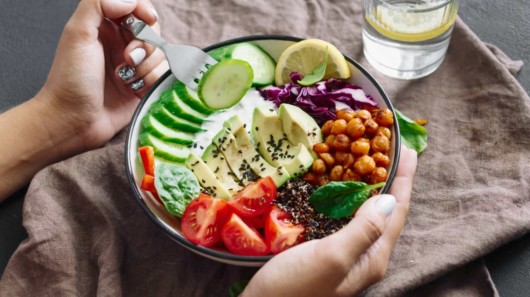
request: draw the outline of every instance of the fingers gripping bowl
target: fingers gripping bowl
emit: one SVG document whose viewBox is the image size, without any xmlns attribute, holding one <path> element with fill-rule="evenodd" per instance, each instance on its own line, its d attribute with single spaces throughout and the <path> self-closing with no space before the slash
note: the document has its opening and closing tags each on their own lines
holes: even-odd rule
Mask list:
<svg viewBox="0 0 530 297">
<path fill-rule="evenodd" d="M 273 256 L 269 254 L 256 256 L 243 255 L 246 253 L 234 254 L 232 249 L 228 248 L 222 244 L 214 244 L 207 247 L 200 244 L 193 243 L 188 237 L 184 236 L 180 216 L 182 216 L 183 209 L 179 209 L 178 205 L 172 208 L 164 207 L 160 200 L 147 190 L 143 184 L 146 170 L 139 153 L 139 148 L 143 146 L 147 140 L 144 132 L 146 124 L 146 120 L 156 107 L 160 98 L 164 96 L 168 89 L 173 89 L 175 84 L 175 77 L 168 71 L 157 81 L 147 93 L 134 114 L 131 124 L 126 143 L 126 169 L 129 182 L 136 200 L 151 220 L 163 230 L 167 235 L 178 243 L 194 252 L 206 257 L 220 262 L 237 265 L 248 266 L 258 266 L 262 265 Z M 369 95 L 370 99 L 376 103 L 378 109 L 390 111 L 392 121 L 397 124 L 387 126 L 385 134 L 390 133 L 388 147 L 385 151 L 386 161 L 383 166 L 385 168 L 384 183 L 378 183 L 382 180 L 377 180 L 379 187 L 378 192 L 383 193 L 388 192 L 393 180 L 398 164 L 400 143 L 399 130 L 392 105 L 382 88 L 368 72 L 352 59 L 345 57 L 347 62 L 348 72 L 352 74 L 345 81 L 358 87 Z M 206 48 L 205 51 L 211 51 L 233 45 L 243 43 L 250 43 L 256 45 L 264 51 L 276 62 L 284 51 L 290 46 L 302 40 L 297 38 L 284 36 L 251 36 L 227 41 Z M 314 176 L 322 170 L 317 165 L 323 162 L 327 165 L 325 157 L 317 157 L 323 153 L 318 151 L 326 144 L 327 135 L 333 134 L 326 127 L 325 120 L 319 122 L 319 125 L 325 138 L 321 138 L 314 150 L 309 149 L 308 151 L 313 157 L 309 165 L 304 165 L 303 178 L 302 173 L 291 175 L 291 177 L 298 176 L 299 181 L 301 179 L 310 180 L 312 177 L 318 185 L 319 181 Z M 184 145 L 192 150 L 197 150 L 201 152 L 208 151 L 210 146 L 204 148 L 197 139 L 208 133 L 204 132 L 199 132 L 195 136 L 188 139 L 180 137 L 177 142 L 184 141 L 179 145 Z M 223 123 L 208 124 L 208 121 L 204 121 L 201 126 L 200 118 L 196 120 L 192 117 L 184 119 L 188 122 L 197 123 L 192 127 L 199 127 L 197 131 L 208 130 L 216 130 L 210 137 L 223 127 Z M 254 80 L 256 88 L 262 89 L 266 89 L 266 84 L 272 82 L 257 81 L 263 78 L 261 74 L 254 70 Z M 235 113 L 240 115 L 245 123 L 252 120 L 252 111 L 244 110 L 235 111 Z M 269 110 L 274 113 L 278 112 L 268 105 L 266 107 L 261 105 L 261 116 L 266 118 Z M 266 153 L 266 147 L 261 151 L 259 147 L 261 143 L 253 138 L 253 144 L 260 153 Z M 204 179 L 200 178 L 201 192 L 215 191 L 214 190 L 205 188 L 203 183 Z M 275 183 L 280 187 L 281 184 L 287 185 L 284 180 L 278 182 L 279 175 L 277 173 Z M 324 174 L 328 179 L 335 173 L 330 171 L 331 167 L 329 166 L 328 171 Z M 259 127 L 266 130 L 273 126 L 273 122 Z M 273 211 L 269 210 L 268 214 L 281 213 L 281 210 L 276 208 Z M 212 150 L 211 155 L 216 155 L 216 153 L 222 156 L 218 151 Z M 270 244 L 267 242 L 266 250 L 270 252 Z M 290 187 L 296 187 L 301 185 L 291 183 Z M 233 222 L 234 214 L 226 225 Z M 233 177 L 238 180 L 244 180 L 243 175 L 239 178 Z M 355 155 L 355 160 L 360 159 L 361 152 L 360 156 Z M 202 162 L 202 161 L 198 159 L 191 163 Z M 248 224 L 252 224 L 247 219 L 243 220 Z M 328 50 L 326 50 L 326 62 L 328 58 Z M 224 125 L 230 132 L 230 126 Z M 279 168 L 284 172 L 281 165 L 275 168 Z M 283 80 L 277 76 L 276 81 Z M 355 142 L 355 138 L 347 141 Z M 197 196 L 199 189 L 193 196 Z M 253 172 L 260 171 L 261 167 Z M 211 162 L 217 162 L 209 159 L 211 166 Z M 370 148 L 370 154 L 374 153 Z M 235 194 L 235 190 L 229 192 Z M 190 203 L 190 205 L 194 205 L 198 203 Z M 194 173 L 199 177 L 201 174 Z M 201 194 L 200 197 L 208 195 Z M 309 131 L 308 135 L 314 132 Z M 317 159 L 319 162 L 312 162 Z M 340 174 L 344 176 L 345 172 Z M 225 197 L 229 199 L 234 197 Z M 239 214 L 239 211 L 234 210 Z M 285 83 L 285 76 L 283 83 Z M 189 168 L 193 169 L 190 165 Z"/>
</svg>

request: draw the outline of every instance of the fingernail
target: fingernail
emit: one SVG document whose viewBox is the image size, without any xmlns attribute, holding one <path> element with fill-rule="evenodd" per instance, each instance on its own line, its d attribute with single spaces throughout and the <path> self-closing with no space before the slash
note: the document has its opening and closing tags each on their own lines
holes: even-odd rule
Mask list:
<svg viewBox="0 0 530 297">
<path fill-rule="evenodd" d="M 151 11 L 156 20 L 158 20 L 159 17 L 157 12 L 155 8 L 153 7 L 152 6 Z"/>
<path fill-rule="evenodd" d="M 136 0 L 118 0 L 120 1 L 127 4 L 131 4 L 136 3 Z"/>
<path fill-rule="evenodd" d="M 126 65 L 119 69 L 117 73 L 120 78 L 124 81 L 126 81 L 130 79 L 136 74 L 136 70 L 134 67 L 127 65 Z"/>
<path fill-rule="evenodd" d="M 135 81 L 130 84 L 129 83 L 130 88 L 134 91 L 138 91 L 139 90 L 145 86 L 145 83 L 143 79 L 138 79 L 140 80 Z"/>
<path fill-rule="evenodd" d="M 388 217 L 392 212 L 396 204 L 396 200 L 394 196 L 389 194 L 380 194 L 375 203 L 376 207 Z"/>
<path fill-rule="evenodd" d="M 146 55 L 146 51 L 142 48 L 136 48 L 130 52 L 130 56 L 135 66 L 141 63 L 144 59 Z"/>
</svg>

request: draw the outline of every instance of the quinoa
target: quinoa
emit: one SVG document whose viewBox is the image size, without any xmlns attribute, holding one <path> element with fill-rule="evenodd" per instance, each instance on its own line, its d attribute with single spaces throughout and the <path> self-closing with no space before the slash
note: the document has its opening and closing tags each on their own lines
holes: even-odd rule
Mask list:
<svg viewBox="0 0 530 297">
<path fill-rule="evenodd" d="M 351 218 L 337 219 L 333 219 L 315 211 L 309 201 L 310 196 L 318 187 L 300 178 L 296 178 L 288 181 L 277 190 L 277 197 L 275 201 L 276 205 L 281 209 L 289 213 L 293 224 L 301 224 L 305 229 L 303 236 L 305 240 L 319 239 L 331 234 L 339 230 L 349 222 Z"/>
</svg>

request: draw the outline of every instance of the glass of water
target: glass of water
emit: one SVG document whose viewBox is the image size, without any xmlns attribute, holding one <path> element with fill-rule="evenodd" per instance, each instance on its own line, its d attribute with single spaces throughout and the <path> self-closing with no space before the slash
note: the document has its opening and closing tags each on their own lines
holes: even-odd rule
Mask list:
<svg viewBox="0 0 530 297">
<path fill-rule="evenodd" d="M 458 0 L 364 0 L 364 14 L 365 20 L 363 28 L 363 43 L 365 56 L 372 66 L 382 73 L 388 76 L 401 79 L 414 79 L 426 76 L 435 71 L 443 61 L 446 53 L 457 14 L 458 6 Z"/>
</svg>

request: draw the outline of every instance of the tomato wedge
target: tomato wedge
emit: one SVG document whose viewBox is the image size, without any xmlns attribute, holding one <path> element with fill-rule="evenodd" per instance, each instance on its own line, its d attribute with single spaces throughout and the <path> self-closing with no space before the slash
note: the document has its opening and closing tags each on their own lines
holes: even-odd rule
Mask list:
<svg viewBox="0 0 530 297">
<path fill-rule="evenodd" d="M 225 225 L 222 230 L 221 237 L 227 249 L 231 252 L 237 255 L 256 256 L 260 256 L 268 254 L 269 252 L 267 245 L 261 235 L 254 229 L 245 224 L 241 218 L 234 213 L 230 218 L 230 219 Z"/>
<path fill-rule="evenodd" d="M 266 213 L 270 208 L 272 201 L 276 199 L 276 186 L 273 180 L 270 176 L 267 176 L 249 184 L 244 188 L 231 197 L 229 205 L 233 208 L 234 212 L 242 217 L 254 217 Z"/>
<path fill-rule="evenodd" d="M 273 254 L 277 254 L 285 250 L 302 242 L 304 238 L 300 235 L 304 232 L 304 226 L 293 224 L 290 220 L 290 215 L 276 206 L 273 206 L 271 211 L 265 221 L 265 237 L 267 245 Z"/>
<path fill-rule="evenodd" d="M 267 214 L 268 213 L 253 217 L 240 217 L 249 227 L 257 229 L 261 229 L 264 228 L 265 224 L 265 221 Z"/>
<path fill-rule="evenodd" d="M 144 146 L 139 148 L 139 152 L 144 168 L 145 174 L 149 175 L 154 176 L 155 163 L 154 158 L 154 148 L 150 146 Z"/>
<path fill-rule="evenodd" d="M 185 237 L 193 243 L 203 246 L 208 247 L 213 245 L 220 241 L 221 237 L 221 233 L 223 226 L 228 219 L 231 212 L 226 201 L 222 199 L 214 198 L 205 194 L 201 193 L 198 197 L 191 201 L 185 210 L 182 217 L 181 226 L 182 231 Z"/>
</svg>

